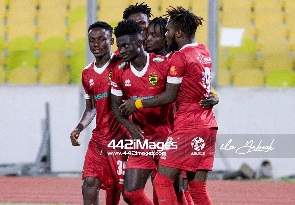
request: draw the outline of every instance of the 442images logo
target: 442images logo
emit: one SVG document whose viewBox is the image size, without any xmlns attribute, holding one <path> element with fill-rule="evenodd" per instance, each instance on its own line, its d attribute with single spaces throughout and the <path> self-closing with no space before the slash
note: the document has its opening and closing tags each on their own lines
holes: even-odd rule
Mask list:
<svg viewBox="0 0 295 205">
<path fill-rule="evenodd" d="M 163 155 L 164 151 L 166 150 L 173 149 L 177 149 L 177 142 L 173 142 L 173 138 L 172 137 L 168 137 L 166 141 L 167 142 L 156 142 L 150 141 L 146 139 L 142 141 L 137 139 L 128 139 L 120 140 L 116 142 L 115 140 L 111 140 L 109 144 L 108 143 L 108 148 L 110 148 L 114 150 L 122 150 L 122 152 L 117 152 L 119 151 L 113 152 L 108 152 L 113 154 L 128 155 Z M 148 151 L 138 151 L 140 150 L 150 150 Z"/>
</svg>

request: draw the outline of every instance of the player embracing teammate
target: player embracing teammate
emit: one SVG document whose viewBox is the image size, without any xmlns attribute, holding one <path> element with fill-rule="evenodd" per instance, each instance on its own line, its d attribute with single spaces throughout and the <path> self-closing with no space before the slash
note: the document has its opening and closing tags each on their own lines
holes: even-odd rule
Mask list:
<svg viewBox="0 0 295 205">
<path fill-rule="evenodd" d="M 126 100 L 124 104 L 120 106 L 122 113 L 130 114 L 137 110 L 145 108 L 162 106 L 171 103 L 176 102 L 176 111 L 173 132 L 169 136 L 172 141 L 177 143 L 178 149 L 170 149 L 166 151 L 166 156 L 160 159 L 159 164 L 158 173 L 155 178 L 154 183 L 158 198 L 159 204 L 165 204 L 170 205 L 177 204 L 176 194 L 174 194 L 173 183 L 182 170 L 186 170 L 189 183 L 189 190 L 195 204 L 206 205 L 212 204 L 211 200 L 207 192 L 206 183 L 208 171 L 212 170 L 215 151 L 216 136 L 218 127 L 212 108 L 208 109 L 201 106 L 199 102 L 209 96 L 211 88 L 211 61 L 210 54 L 206 46 L 195 42 L 195 33 L 197 29 L 202 23 L 202 18 L 198 17 L 189 11 L 179 7 L 175 8 L 171 7 L 166 11 L 169 18 L 166 36 L 168 46 L 176 46 L 177 50 L 170 59 L 170 69 L 168 74 L 166 88 L 164 92 L 150 99 Z"/>
</svg>

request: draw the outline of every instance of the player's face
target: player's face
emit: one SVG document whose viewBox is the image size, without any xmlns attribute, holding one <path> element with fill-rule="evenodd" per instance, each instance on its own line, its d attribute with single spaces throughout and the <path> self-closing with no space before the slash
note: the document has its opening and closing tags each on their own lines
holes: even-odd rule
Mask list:
<svg viewBox="0 0 295 205">
<path fill-rule="evenodd" d="M 148 30 L 146 42 L 146 50 L 149 52 L 157 53 L 158 52 L 164 49 L 165 49 L 166 45 L 166 41 L 165 36 L 160 30 L 160 25 L 150 24 L 148 28 Z"/>
<path fill-rule="evenodd" d="M 117 38 L 116 39 L 116 43 L 119 51 L 121 55 L 125 62 L 132 61 L 137 58 L 140 52 L 140 47 L 142 46 L 142 42 L 138 35 L 125 35 Z"/>
<path fill-rule="evenodd" d="M 172 24 L 168 22 L 167 26 L 166 27 L 167 31 L 165 35 L 166 37 L 167 44 L 169 48 L 170 51 L 173 51 L 178 50 L 178 46 L 176 40 L 175 33 L 176 31 L 173 25 L 174 24 Z"/>
<path fill-rule="evenodd" d="M 141 27 L 142 31 L 142 36 L 144 40 L 146 37 L 147 29 L 149 21 L 148 16 L 146 14 L 140 13 L 134 13 L 136 14 L 131 14 L 128 18 L 128 20 L 133 20 L 138 23 Z"/>
<path fill-rule="evenodd" d="M 90 50 L 96 58 L 99 58 L 105 56 L 105 55 L 110 53 L 111 45 L 113 45 L 114 41 L 112 37 L 111 36 L 110 32 L 102 28 L 95 28 L 91 30 L 88 35 L 88 41 L 90 49 Z"/>
</svg>

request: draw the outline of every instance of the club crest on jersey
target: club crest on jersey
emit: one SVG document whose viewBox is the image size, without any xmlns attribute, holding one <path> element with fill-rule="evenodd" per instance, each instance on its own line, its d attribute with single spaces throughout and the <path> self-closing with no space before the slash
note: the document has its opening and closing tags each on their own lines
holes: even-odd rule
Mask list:
<svg viewBox="0 0 295 205">
<path fill-rule="evenodd" d="M 108 73 L 108 77 L 109 81 L 111 81 L 112 71 L 111 71 Z"/>
<path fill-rule="evenodd" d="M 131 82 L 130 79 L 126 79 L 125 82 L 125 86 L 131 87 L 129 86 L 131 86 Z"/>
<path fill-rule="evenodd" d="M 170 72 L 169 70 L 171 76 L 176 76 L 177 74 L 177 72 L 175 66 L 171 66 L 170 68 Z"/>
<path fill-rule="evenodd" d="M 150 85 L 157 85 L 158 83 L 158 76 L 155 74 L 151 74 L 150 73 L 149 78 Z"/>
<path fill-rule="evenodd" d="M 124 61 L 120 63 L 118 67 L 120 68 L 118 69 L 121 69 L 125 67 L 126 66 L 126 62 Z"/>
<path fill-rule="evenodd" d="M 153 62 L 163 62 L 165 60 L 161 57 L 157 56 L 158 57 L 153 58 Z"/>
<path fill-rule="evenodd" d="M 95 80 L 91 79 L 89 81 L 89 86 L 93 86 L 94 85 L 94 81 Z"/>
</svg>

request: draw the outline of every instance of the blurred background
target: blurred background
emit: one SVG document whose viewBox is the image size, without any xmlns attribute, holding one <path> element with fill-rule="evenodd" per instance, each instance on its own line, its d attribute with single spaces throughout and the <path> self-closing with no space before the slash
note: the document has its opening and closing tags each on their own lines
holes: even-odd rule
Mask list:
<svg viewBox="0 0 295 205">
<path fill-rule="evenodd" d="M 84 107 L 83 90 L 80 85 L 82 69 L 93 59 L 87 44 L 87 27 L 97 20 L 105 21 L 114 26 L 121 20 L 124 9 L 130 5 L 143 1 L 127 0 L 113 1 L 97 0 L 0 0 L 0 124 L 0 172 L 12 167 L 19 171 L 19 164 L 47 163 L 49 172 L 81 172 L 88 141 L 95 124 L 90 125 L 81 135 L 82 147 L 72 147 L 69 136 L 79 120 Z M 234 134 L 245 134 L 245 141 L 253 139 L 253 136 L 276 134 L 283 136 L 295 136 L 295 104 L 295 75 L 294 71 L 295 29 L 295 0 L 181 0 L 144 0 L 151 7 L 154 18 L 164 14 L 168 6 L 182 6 L 205 19 L 203 26 L 197 30 L 196 42 L 208 45 L 213 58 L 213 84 L 220 97 L 220 103 L 214 108 L 219 124 L 219 135 Z M 247 163 L 254 169 L 258 167 L 263 159 L 268 158 L 272 163 L 276 178 L 295 175 L 295 156 L 288 154 L 288 150 L 281 150 L 286 153 L 285 158 L 266 155 L 258 158 L 253 157 L 237 158 L 223 154 L 215 159 L 215 170 L 237 170 L 243 163 Z M 219 137 L 216 152 L 220 152 L 220 145 L 228 142 Z M 49 158 L 39 158 L 45 149 Z M 116 50 L 115 44 L 111 50 Z"/>
</svg>

